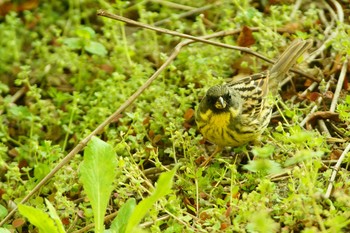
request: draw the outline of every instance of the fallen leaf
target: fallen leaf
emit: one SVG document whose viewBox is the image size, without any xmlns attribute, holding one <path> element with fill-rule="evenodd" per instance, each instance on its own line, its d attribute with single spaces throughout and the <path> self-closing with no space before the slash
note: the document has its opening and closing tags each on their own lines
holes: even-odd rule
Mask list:
<svg viewBox="0 0 350 233">
<path fill-rule="evenodd" d="M 337 149 L 335 150 L 333 150 L 330 155 L 330 159 L 333 160 L 338 160 L 342 153 L 342 151 Z"/>
<path fill-rule="evenodd" d="M 199 216 L 202 221 L 204 221 L 211 218 L 211 217 L 208 213 L 204 211 L 205 212 L 201 212 Z"/>
<path fill-rule="evenodd" d="M 159 142 L 162 138 L 162 135 L 158 134 L 157 135 L 156 134 L 152 140 L 152 143 L 155 144 Z"/>
<path fill-rule="evenodd" d="M 292 23 L 287 24 L 282 27 L 282 28 L 277 31 L 281 32 L 294 33 L 299 30 L 300 30 L 300 26 L 301 26 L 300 24 L 296 22 L 292 22 Z"/>
<path fill-rule="evenodd" d="M 15 228 L 18 228 L 24 225 L 25 221 L 26 220 L 22 218 L 18 218 L 16 219 L 12 222 L 12 226 Z"/>
<path fill-rule="evenodd" d="M 330 119 L 335 121 L 339 121 L 339 115 L 340 114 L 329 111 L 319 111 L 310 115 L 309 118 L 306 123 L 306 129 L 311 130 L 313 125 L 316 123 L 316 120 L 321 119 Z"/>
<path fill-rule="evenodd" d="M 309 100 L 314 102 L 315 101 L 320 97 L 320 93 L 316 92 L 310 92 L 312 93 L 308 93 L 307 96 L 307 97 Z"/>
<path fill-rule="evenodd" d="M 38 0 L 27 0 L 25 1 L 21 1 L 20 3 L 16 2 L 4 2 L 0 4 L 0 15 L 4 16 L 11 11 L 21 12 L 27 10 L 31 10 L 37 7 L 38 5 Z"/>
<path fill-rule="evenodd" d="M 221 223 L 221 227 L 220 230 L 224 230 L 229 227 L 229 224 L 227 223 Z"/>
<path fill-rule="evenodd" d="M 242 29 L 240 34 L 237 40 L 237 44 L 240 46 L 245 47 L 249 47 L 254 44 L 255 44 L 255 40 L 253 36 L 252 31 L 249 27 L 245 26 Z"/>
<path fill-rule="evenodd" d="M 70 219 L 68 218 L 65 218 L 61 219 L 62 224 L 65 225 L 69 225 L 70 223 Z"/>
<path fill-rule="evenodd" d="M 188 121 L 193 117 L 195 113 L 194 109 L 190 108 L 188 109 L 187 110 L 184 115 L 184 119 L 187 121 Z"/>
</svg>

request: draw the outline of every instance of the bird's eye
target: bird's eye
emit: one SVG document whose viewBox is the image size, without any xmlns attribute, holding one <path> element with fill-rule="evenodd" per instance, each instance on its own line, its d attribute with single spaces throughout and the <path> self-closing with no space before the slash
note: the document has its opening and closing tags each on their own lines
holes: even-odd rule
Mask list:
<svg viewBox="0 0 350 233">
<path fill-rule="evenodd" d="M 226 98 L 224 99 L 230 100 L 231 99 L 231 95 L 229 93 L 224 96 Z"/>
</svg>

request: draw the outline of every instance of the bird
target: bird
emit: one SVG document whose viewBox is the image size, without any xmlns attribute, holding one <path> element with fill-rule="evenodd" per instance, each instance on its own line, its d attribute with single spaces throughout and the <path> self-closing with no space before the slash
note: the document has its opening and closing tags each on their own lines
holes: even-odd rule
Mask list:
<svg viewBox="0 0 350 233">
<path fill-rule="evenodd" d="M 213 86 L 209 88 L 197 107 L 195 117 L 198 129 L 205 139 L 216 145 L 216 148 L 210 157 L 200 165 L 206 166 L 212 158 L 226 146 L 235 147 L 241 146 L 253 141 L 258 141 L 261 135 L 267 127 L 270 121 L 273 108 L 273 102 L 269 96 L 275 97 L 278 93 L 280 84 L 285 75 L 303 53 L 310 48 L 312 44 L 312 40 L 294 39 L 284 52 L 278 58 L 271 68 L 262 72 L 250 75 L 239 80 Z"/>
</svg>

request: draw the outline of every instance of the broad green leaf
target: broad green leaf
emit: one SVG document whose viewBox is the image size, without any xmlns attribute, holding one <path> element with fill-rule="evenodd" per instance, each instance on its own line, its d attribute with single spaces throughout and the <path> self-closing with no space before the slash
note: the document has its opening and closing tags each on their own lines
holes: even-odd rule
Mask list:
<svg viewBox="0 0 350 233">
<path fill-rule="evenodd" d="M 313 158 L 320 157 L 323 155 L 323 152 L 319 151 L 301 150 L 300 150 L 292 157 L 287 159 L 284 165 L 287 166 L 291 166 L 291 165 L 299 163 L 305 161 L 309 161 Z"/>
<path fill-rule="evenodd" d="M 0 233 L 11 233 L 9 230 L 4 228 L 0 228 Z"/>
<path fill-rule="evenodd" d="M 116 218 L 113 221 L 110 228 L 111 232 L 116 233 L 125 233 L 126 227 L 128 223 L 129 219 L 131 215 L 134 211 L 136 204 L 136 200 L 133 198 L 131 198 L 121 207 Z"/>
<path fill-rule="evenodd" d="M 269 215 L 268 213 L 263 210 L 260 210 L 262 211 L 252 214 L 253 215 L 249 218 L 249 222 L 246 226 L 246 230 L 249 232 L 265 233 L 266 232 L 272 233 L 275 232 L 279 232 L 279 224 L 272 219 Z"/>
<path fill-rule="evenodd" d="M 78 37 L 83 38 L 87 40 L 90 40 L 95 37 L 95 31 L 90 27 L 83 26 L 81 27 L 80 28 L 76 30 L 76 33 Z"/>
<path fill-rule="evenodd" d="M 248 161 L 250 162 L 246 165 L 244 165 L 244 169 L 248 170 L 252 172 L 260 172 L 270 174 L 274 174 L 278 173 L 282 171 L 280 164 L 274 161 L 266 159 L 256 159 L 258 160 Z"/>
<path fill-rule="evenodd" d="M 51 203 L 46 199 L 45 198 L 45 202 L 48 208 L 50 217 L 52 218 L 55 223 L 59 232 L 62 233 L 66 232 L 65 231 L 62 223 L 61 220 L 58 215 L 55 209 Z"/>
<path fill-rule="evenodd" d="M 257 147 L 252 149 L 252 151 L 254 155 L 259 157 L 262 158 L 269 158 L 273 153 L 275 148 L 274 147 L 274 146 L 268 144 L 266 145 L 265 146 L 261 148 L 257 148 Z"/>
<path fill-rule="evenodd" d="M 30 206 L 19 204 L 18 207 L 19 212 L 30 221 L 30 223 L 37 227 L 38 228 L 40 233 L 61 233 L 61 232 L 55 224 L 54 220 L 51 219 L 48 214 L 43 211 Z"/>
<path fill-rule="evenodd" d="M 7 209 L 5 209 L 7 208 L 2 205 L 0 205 L 0 219 L 3 219 L 8 213 Z"/>
<path fill-rule="evenodd" d="M 42 180 L 50 171 L 50 166 L 46 164 L 42 163 L 41 163 L 34 165 L 34 177 L 38 180 Z"/>
<path fill-rule="evenodd" d="M 162 173 L 159 178 L 157 184 L 156 188 L 152 194 L 148 197 L 141 201 L 136 207 L 133 213 L 130 218 L 125 232 L 135 232 L 139 223 L 148 212 L 151 207 L 155 204 L 155 202 L 164 196 L 170 193 L 173 182 L 173 178 L 175 174 L 177 167 L 175 167 L 170 171 Z"/>
<path fill-rule="evenodd" d="M 84 189 L 91 203 L 92 208 L 94 213 L 95 231 L 96 233 L 103 232 L 104 228 L 104 217 L 107 206 L 109 199 L 111 193 L 113 188 L 112 183 L 116 175 L 116 159 L 115 154 L 112 147 L 108 144 L 101 140 L 96 137 L 93 137 L 87 146 L 84 152 L 84 160 L 81 165 L 80 172 L 80 180 L 83 184 Z"/>
<path fill-rule="evenodd" d="M 84 47 L 85 50 L 92 54 L 103 56 L 105 56 L 107 54 L 107 50 L 105 48 L 103 44 L 97 42 L 91 41 L 89 41 Z"/>
<path fill-rule="evenodd" d="M 65 38 L 63 41 L 63 43 L 71 49 L 74 50 L 78 49 L 82 49 L 83 47 L 83 40 L 81 38 L 77 38 L 76 37 L 72 38 Z"/>
</svg>

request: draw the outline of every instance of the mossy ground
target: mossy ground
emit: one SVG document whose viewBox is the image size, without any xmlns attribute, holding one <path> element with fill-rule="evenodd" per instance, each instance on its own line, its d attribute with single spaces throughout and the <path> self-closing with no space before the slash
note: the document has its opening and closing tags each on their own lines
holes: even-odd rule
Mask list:
<svg viewBox="0 0 350 233">
<path fill-rule="evenodd" d="M 305 124 L 299 126 L 316 105 L 319 112 L 329 111 L 343 64 L 350 54 L 349 31 L 349 7 L 346 1 L 333 2 L 297 1 L 300 5 L 284 1 L 273 5 L 265 1 L 193 1 L 183 0 L 174 2 L 164 1 L 87 1 L 30 1 L 6 2 L 14 11 L 1 11 L 0 26 L 0 116 L 1 120 L 0 133 L 0 198 L 0 220 L 73 148 L 132 95 L 166 60 L 181 38 L 131 26 L 95 15 L 100 8 L 141 22 L 196 36 L 201 36 L 224 30 L 247 28 L 257 28 L 251 36 L 241 33 L 214 39 L 229 44 L 248 44 L 254 50 L 273 60 L 295 38 L 314 39 L 312 59 L 301 64 L 300 68 L 321 80 L 310 92 L 302 94 L 313 83 L 301 75 L 289 73 L 294 78 L 283 87 L 272 122 L 258 144 L 226 149 L 205 168 L 198 166 L 198 162 L 213 151 L 214 146 L 204 142 L 196 128 L 193 111 L 209 87 L 245 73 L 252 73 L 268 68 L 269 64 L 253 56 L 236 51 L 197 42 L 183 48 L 176 58 L 140 97 L 98 135 L 116 149 L 117 175 L 106 215 L 116 212 L 132 196 L 139 201 L 150 193 L 147 182 L 154 182 L 160 173 L 179 163 L 172 193 L 157 203 L 144 220 L 143 226 L 150 232 L 303 232 L 350 232 L 350 205 L 349 156 L 347 155 L 337 174 L 331 198 L 324 198 L 335 162 L 348 145 L 350 100 L 346 97 L 348 88 L 348 74 L 337 100 L 336 116 L 317 115 Z M 25 204 L 45 210 L 44 197 L 52 202 L 68 232 L 73 232 L 93 222 L 93 214 L 79 179 L 78 172 L 82 157 L 80 152 Z M 34 228 L 17 213 L 3 226 L 18 232 L 35 232 Z M 209 7 L 184 17 L 180 15 L 205 6 Z M 324 122 L 329 132 L 321 127 Z"/>
</svg>

